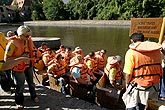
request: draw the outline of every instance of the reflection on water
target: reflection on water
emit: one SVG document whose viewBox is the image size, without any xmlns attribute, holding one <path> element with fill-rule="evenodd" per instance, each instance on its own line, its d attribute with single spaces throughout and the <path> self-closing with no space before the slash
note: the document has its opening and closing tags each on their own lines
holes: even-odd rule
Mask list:
<svg viewBox="0 0 165 110">
<path fill-rule="evenodd" d="M 30 28 L 32 29 L 33 33 L 33 37 L 57 37 L 61 38 L 61 43 L 66 46 L 71 47 L 74 51 L 74 49 L 76 46 L 80 46 L 82 48 L 85 55 L 89 53 L 91 51 L 97 51 L 101 49 L 106 49 L 107 51 L 107 55 L 109 56 L 113 55 L 117 55 L 117 54 L 122 56 L 124 62 L 124 56 L 126 51 L 127 51 L 129 43 L 130 43 L 129 38 L 129 28 L 127 27 L 64 27 L 46 26 L 31 26 Z M 7 32 L 9 30 L 16 30 L 17 27 L 7 27 L 4 31 L 4 27 L 3 30 L 3 32 Z"/>
</svg>

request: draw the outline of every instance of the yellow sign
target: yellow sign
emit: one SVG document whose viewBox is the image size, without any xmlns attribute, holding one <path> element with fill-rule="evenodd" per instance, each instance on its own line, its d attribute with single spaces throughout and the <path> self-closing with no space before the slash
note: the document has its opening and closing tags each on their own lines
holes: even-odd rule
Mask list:
<svg viewBox="0 0 165 110">
<path fill-rule="evenodd" d="M 163 18 L 132 18 L 131 21 L 130 35 L 131 35 L 136 32 L 140 32 L 144 34 L 145 37 L 148 37 L 159 38 L 161 31 L 162 24 L 163 20 Z"/>
</svg>

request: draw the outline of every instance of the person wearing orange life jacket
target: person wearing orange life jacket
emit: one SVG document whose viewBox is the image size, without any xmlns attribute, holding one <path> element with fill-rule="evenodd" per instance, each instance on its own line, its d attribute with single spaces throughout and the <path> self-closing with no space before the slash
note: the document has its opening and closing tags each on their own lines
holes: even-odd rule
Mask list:
<svg viewBox="0 0 165 110">
<path fill-rule="evenodd" d="M 73 81 L 75 81 L 75 82 L 80 84 L 78 86 L 86 89 L 87 91 L 86 96 L 87 94 L 87 98 L 89 96 L 93 96 L 94 93 L 95 95 L 95 83 L 96 83 L 95 81 L 97 80 L 95 76 L 94 77 L 93 73 L 91 73 L 89 74 L 90 71 L 87 66 L 84 62 L 82 57 L 81 55 L 77 55 L 71 60 L 73 60 L 70 65 L 71 67 L 70 72 L 71 70 L 71 76 L 73 77 Z"/>
<path fill-rule="evenodd" d="M 14 81 L 12 80 L 11 75 L 11 69 L 16 65 L 23 61 L 33 60 L 27 57 L 18 57 L 13 59 L 9 59 L 5 61 L 4 60 L 4 56 L 7 43 L 8 42 L 4 34 L 5 33 L 0 32 L 0 53 L 1 51 L 0 60 L 0 82 L 1 88 L 5 91 L 10 91 L 11 87 L 15 87 Z M 7 79 L 7 83 L 6 81 Z"/>
<path fill-rule="evenodd" d="M 160 80 L 160 76 L 162 73 L 161 60 L 161 56 L 160 49 L 162 48 L 161 44 L 156 43 L 154 42 L 144 41 L 144 35 L 141 33 L 133 33 L 130 38 L 132 43 L 129 47 L 130 47 L 125 56 L 125 61 L 124 68 L 123 72 L 125 73 L 126 91 L 123 95 L 123 97 L 122 98 L 126 106 L 126 109 L 129 110 L 144 110 L 149 98 L 158 98 L 157 92 L 158 88 L 159 80 Z"/>
<path fill-rule="evenodd" d="M 70 74 L 70 66 L 69 66 L 71 58 L 73 58 L 74 55 L 73 54 L 71 48 L 67 47 L 69 48 L 66 48 L 65 55 L 64 56 L 64 60 L 66 64 L 67 64 L 66 69 L 67 74 Z"/>
<path fill-rule="evenodd" d="M 69 77 L 66 73 L 66 68 L 67 64 L 65 62 L 62 58 L 62 55 L 61 54 L 57 54 L 55 58 L 50 66 L 48 66 L 48 68 L 47 72 L 53 75 L 57 81 L 58 81 L 61 86 L 61 92 L 65 94 L 69 94 L 69 90 L 68 92 L 69 89 L 65 87 L 67 85 L 68 88 L 69 86 L 68 87 L 69 81 Z"/>
<path fill-rule="evenodd" d="M 36 58 L 34 62 L 34 67 L 36 70 L 36 71 L 40 72 L 44 71 L 45 67 L 46 68 L 42 59 L 42 53 L 37 49 L 33 50 L 35 51 L 35 54 Z"/>
<path fill-rule="evenodd" d="M 112 87 L 116 87 L 122 84 L 122 75 L 123 77 L 122 72 L 120 65 L 121 65 L 121 56 L 117 55 L 115 56 L 108 57 L 106 67 L 105 65 L 104 71 L 108 77 L 109 80 Z"/>
<path fill-rule="evenodd" d="M 71 74 L 74 78 L 76 82 L 82 84 L 86 85 L 90 85 L 94 84 L 92 82 L 96 81 L 97 78 L 95 77 L 91 71 L 84 62 L 82 57 L 81 55 L 77 55 L 71 59 L 73 60 L 70 65 L 71 67 L 70 72 L 71 70 Z"/>
<path fill-rule="evenodd" d="M 51 64 L 52 63 L 48 63 L 55 58 L 55 53 L 49 48 L 47 48 L 44 54 L 43 53 L 42 59 L 46 67 L 50 66 Z"/>
<path fill-rule="evenodd" d="M 95 53 L 96 55 L 97 60 L 98 64 L 98 69 L 102 71 L 104 71 L 104 69 L 107 59 L 106 52 L 107 51 L 103 49 L 100 51 Z"/>
<path fill-rule="evenodd" d="M 31 97 L 32 100 L 34 100 L 34 102 L 38 102 L 38 98 L 36 94 L 35 87 L 33 80 L 33 61 L 31 62 L 22 62 L 19 64 L 14 66 L 12 70 L 13 75 L 16 81 L 15 101 L 16 105 L 17 103 L 18 109 L 19 109 L 23 108 L 23 104 L 24 98 L 23 94 L 24 88 L 24 86 L 25 78 L 28 84 Z M 18 35 L 13 39 L 11 39 L 7 45 L 5 53 L 5 60 L 22 56 L 27 56 L 25 57 L 33 58 L 33 49 L 34 45 L 30 37 L 31 35 L 31 31 L 29 27 L 24 25 L 18 27 L 17 31 Z"/>
<path fill-rule="evenodd" d="M 48 72 L 54 75 L 57 75 L 57 77 L 60 77 L 65 75 L 66 73 L 66 64 L 62 58 L 62 55 L 61 54 L 57 54 L 55 58 L 55 59 L 50 62 L 51 64 L 52 65 L 48 66 Z"/>
<path fill-rule="evenodd" d="M 87 56 L 84 57 L 84 61 L 88 67 L 90 69 L 91 69 L 92 72 L 97 79 L 98 81 L 102 75 L 102 74 L 98 69 L 97 64 L 98 66 L 98 63 L 96 59 L 95 54 L 94 52 L 90 52 Z"/>
</svg>

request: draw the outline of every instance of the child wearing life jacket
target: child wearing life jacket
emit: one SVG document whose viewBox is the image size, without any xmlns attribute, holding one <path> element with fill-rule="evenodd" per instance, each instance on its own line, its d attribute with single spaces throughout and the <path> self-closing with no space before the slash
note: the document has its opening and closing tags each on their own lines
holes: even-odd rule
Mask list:
<svg viewBox="0 0 165 110">
<path fill-rule="evenodd" d="M 121 56 L 117 55 L 115 56 L 108 57 L 106 67 L 105 66 L 104 71 L 106 74 L 112 87 L 116 87 L 120 85 L 121 85 L 122 81 L 122 75 L 123 77 L 121 67 L 120 68 L 121 63 Z"/>
</svg>

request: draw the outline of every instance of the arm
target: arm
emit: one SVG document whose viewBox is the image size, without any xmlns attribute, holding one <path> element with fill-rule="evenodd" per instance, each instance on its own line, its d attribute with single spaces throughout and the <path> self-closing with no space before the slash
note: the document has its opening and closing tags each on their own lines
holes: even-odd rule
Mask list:
<svg viewBox="0 0 165 110">
<path fill-rule="evenodd" d="M 26 62 L 30 60 L 35 60 L 33 58 L 23 57 L 19 57 L 17 58 L 5 60 L 7 61 L 3 63 L 2 66 L 1 71 L 7 70 L 12 68 L 16 65 L 23 61 L 24 62 Z"/>
<path fill-rule="evenodd" d="M 130 74 L 126 74 L 125 77 L 126 88 L 127 88 L 129 83 L 131 79 L 131 75 Z"/>
<path fill-rule="evenodd" d="M 129 49 L 126 54 L 125 57 L 125 62 L 123 71 L 125 74 L 125 83 L 126 89 L 131 80 L 132 76 L 132 74 L 134 66 L 134 62 L 133 51 L 130 49 Z"/>
<path fill-rule="evenodd" d="M 114 67 L 110 69 L 109 75 L 109 79 L 112 86 L 115 87 L 115 81 L 116 73 L 117 71 L 115 67 Z"/>
</svg>

